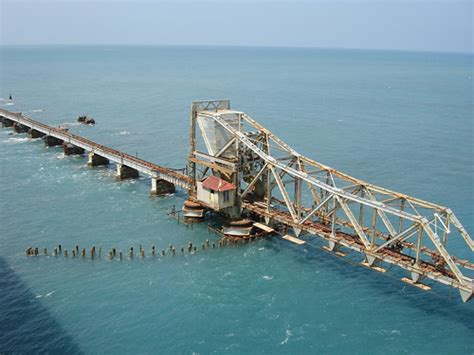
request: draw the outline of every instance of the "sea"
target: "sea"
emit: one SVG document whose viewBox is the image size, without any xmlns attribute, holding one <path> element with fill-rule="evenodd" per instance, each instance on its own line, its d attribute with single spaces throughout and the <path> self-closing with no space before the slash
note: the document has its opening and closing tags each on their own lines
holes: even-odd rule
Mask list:
<svg viewBox="0 0 474 355">
<path fill-rule="evenodd" d="M 105 354 L 139 353 L 221 354 L 474 354 L 474 302 L 463 303 L 457 290 L 434 283 L 428 293 L 400 281 L 406 275 L 392 267 L 384 274 L 359 266 L 360 255 L 338 258 L 319 248 L 324 244 L 313 237 L 302 247 L 278 238 L 261 239 L 244 245 L 202 250 L 201 243 L 218 241 L 214 234 L 209 234 L 206 223 L 189 228 L 167 215 L 174 206 L 179 210 L 187 195 L 182 191 L 162 197 L 149 196 L 150 180 L 146 177 L 128 181 L 116 181 L 114 166 L 88 168 L 84 156 L 65 157 L 60 147 L 46 148 L 42 141 L 0 128 L 0 353 Z M 136 46 L 103 46 L 0 46 L 0 106 L 54 126 L 67 126 L 72 132 L 167 167 L 184 168 L 188 151 L 189 110 L 192 100 L 230 98 L 232 108 L 246 112 L 302 154 L 371 183 L 450 207 L 470 234 L 474 234 L 473 54 L 290 48 Z M 200 248 L 194 253 L 150 257 L 151 246 L 161 249 L 185 246 L 191 241 Z M 146 258 L 107 259 L 109 249 L 138 251 L 141 245 L 146 250 Z M 101 258 L 71 258 L 71 250 L 77 245 L 88 250 L 93 246 L 102 250 Z M 26 247 L 48 248 L 48 256 L 26 257 Z M 97 120 L 95 127 L 77 124 L 77 116 L 86 114 Z M 453 240 L 457 253 L 473 257 L 461 240 Z M 69 258 L 51 256 L 52 250 L 59 245 L 69 251 Z"/>
</svg>

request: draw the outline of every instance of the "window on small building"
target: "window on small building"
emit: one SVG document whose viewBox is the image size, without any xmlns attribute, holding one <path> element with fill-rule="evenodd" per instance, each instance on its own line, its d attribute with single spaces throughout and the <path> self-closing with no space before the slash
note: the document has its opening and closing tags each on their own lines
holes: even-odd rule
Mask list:
<svg viewBox="0 0 474 355">
<path fill-rule="evenodd" d="M 229 193 L 229 191 L 225 191 L 224 190 L 223 195 L 224 202 L 229 202 L 230 198 Z"/>
</svg>

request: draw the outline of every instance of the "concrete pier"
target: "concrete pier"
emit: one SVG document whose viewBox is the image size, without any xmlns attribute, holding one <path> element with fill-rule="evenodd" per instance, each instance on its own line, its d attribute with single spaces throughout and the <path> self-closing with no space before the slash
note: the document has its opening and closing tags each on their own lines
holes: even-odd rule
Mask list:
<svg viewBox="0 0 474 355">
<path fill-rule="evenodd" d="M 14 123 L 14 121 L 8 119 L 8 118 L 1 116 L 0 118 L 2 125 L 2 127 L 12 127 Z"/>
<path fill-rule="evenodd" d="M 109 160 L 106 158 L 91 152 L 90 152 L 88 156 L 88 165 L 91 166 L 96 166 L 107 165 L 109 164 Z"/>
<path fill-rule="evenodd" d="M 120 180 L 131 179 L 140 177 L 139 176 L 139 172 L 135 169 L 134 169 L 122 164 L 117 164 L 117 179 Z"/>
<path fill-rule="evenodd" d="M 62 145 L 63 149 L 65 155 L 83 155 L 85 152 L 85 150 L 72 144 L 68 143 L 66 145 L 66 143 Z"/>
<path fill-rule="evenodd" d="M 14 123 L 13 124 L 13 130 L 17 133 L 28 133 L 29 129 L 29 127 L 16 122 Z"/>
<path fill-rule="evenodd" d="M 152 178 L 151 181 L 151 189 L 150 194 L 153 195 L 161 195 L 175 192 L 175 185 L 165 180 L 161 179 Z"/>
<path fill-rule="evenodd" d="M 29 133 L 32 139 L 33 138 L 41 138 L 45 136 L 46 134 L 41 132 L 34 129 L 29 128 L 31 129 L 29 129 Z"/>
<path fill-rule="evenodd" d="M 47 135 L 46 134 L 43 138 L 44 142 L 47 147 L 58 146 L 63 144 L 63 140 L 57 138 L 53 136 Z"/>
</svg>

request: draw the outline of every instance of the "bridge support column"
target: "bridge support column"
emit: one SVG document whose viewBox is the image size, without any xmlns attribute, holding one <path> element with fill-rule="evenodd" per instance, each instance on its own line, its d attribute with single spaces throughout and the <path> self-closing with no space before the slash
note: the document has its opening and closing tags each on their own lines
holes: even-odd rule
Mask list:
<svg viewBox="0 0 474 355">
<path fill-rule="evenodd" d="M 461 299 L 462 297 L 463 302 L 467 302 L 472 299 L 472 298 L 474 295 L 474 284 L 471 285 L 472 289 L 469 291 L 461 290 L 460 288 Z"/>
<path fill-rule="evenodd" d="M 120 180 L 130 179 L 137 178 L 139 177 L 139 173 L 137 170 L 122 164 L 117 164 L 117 179 Z"/>
<path fill-rule="evenodd" d="M 41 138 L 45 136 L 45 134 L 34 129 L 30 129 L 29 132 L 29 133 L 32 139 L 33 138 Z"/>
<path fill-rule="evenodd" d="M 53 136 L 45 135 L 43 138 L 44 141 L 46 146 L 49 147 L 62 145 L 63 144 L 63 140 L 57 138 Z"/>
<path fill-rule="evenodd" d="M 83 148 L 75 146 L 75 145 L 68 143 L 69 144 L 64 144 L 62 145 L 63 149 L 65 155 L 82 155 L 86 152 L 85 151 Z"/>
<path fill-rule="evenodd" d="M 94 166 L 107 165 L 109 164 L 109 160 L 106 158 L 96 154 L 92 152 L 90 152 L 88 156 L 88 165 L 93 167 Z"/>
<path fill-rule="evenodd" d="M 174 184 L 162 179 L 151 178 L 151 189 L 150 194 L 153 195 L 161 195 L 165 194 L 174 193 L 175 192 L 175 188 Z"/>
<path fill-rule="evenodd" d="M 14 123 L 14 121 L 8 119 L 8 118 L 1 116 L 3 117 L 0 117 L 1 119 L 2 127 L 12 127 Z"/>
<path fill-rule="evenodd" d="M 27 133 L 29 131 L 29 127 L 16 122 L 13 125 L 13 130 L 17 133 Z"/>
</svg>

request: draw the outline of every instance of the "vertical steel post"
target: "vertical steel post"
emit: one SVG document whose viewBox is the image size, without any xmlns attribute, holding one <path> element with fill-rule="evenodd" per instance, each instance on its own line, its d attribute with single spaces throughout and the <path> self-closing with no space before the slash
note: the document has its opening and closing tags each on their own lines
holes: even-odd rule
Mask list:
<svg viewBox="0 0 474 355">
<path fill-rule="evenodd" d="M 420 224 L 418 232 L 418 236 L 416 254 L 416 260 L 415 264 L 418 265 L 419 265 L 420 256 L 421 250 L 421 245 L 423 229 L 423 226 Z"/>
<path fill-rule="evenodd" d="M 400 234 L 403 228 L 403 219 L 401 216 L 399 219 L 399 232 Z M 400 207 L 400 211 L 404 211 L 405 201 L 404 199 L 401 199 Z"/>
<path fill-rule="evenodd" d="M 375 231 L 377 220 L 377 210 L 375 207 L 373 213 L 372 226 L 372 230 L 371 243 L 371 247 L 374 247 L 375 243 L 375 236 L 376 232 Z"/>
</svg>

